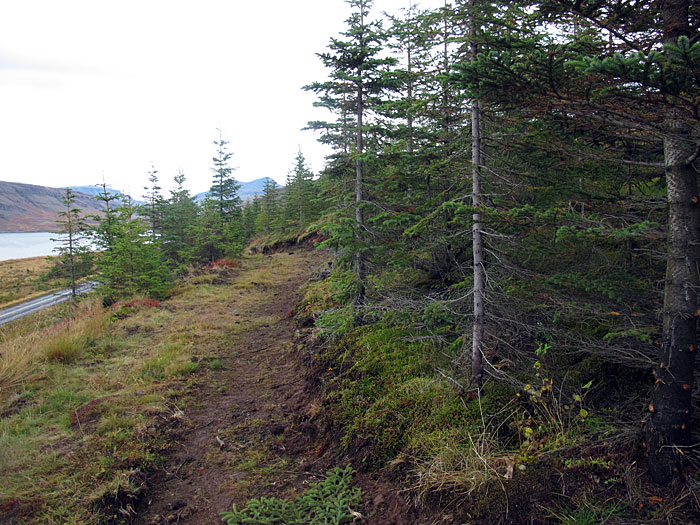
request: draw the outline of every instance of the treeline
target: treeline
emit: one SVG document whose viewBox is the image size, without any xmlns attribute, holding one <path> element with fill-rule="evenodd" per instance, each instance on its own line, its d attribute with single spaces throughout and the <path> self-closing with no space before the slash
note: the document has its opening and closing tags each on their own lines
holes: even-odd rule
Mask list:
<svg viewBox="0 0 700 525">
<path fill-rule="evenodd" d="M 318 56 L 328 70 L 328 79 L 307 85 L 333 117 L 309 123 L 334 150 L 317 184 L 332 208 L 322 225 L 347 272 L 335 298 L 353 304 L 324 313 L 320 322 L 336 335 L 373 322 L 413 325 L 416 337 L 454 352 L 455 381 L 479 391 L 487 380 L 513 385 L 538 395 L 556 388 L 570 396 L 572 387 L 595 384 L 600 406 L 634 422 L 647 446 L 653 479 L 668 484 L 692 449 L 691 414 L 698 398 L 694 370 L 700 231 L 697 180 L 700 108 L 700 6 L 688 1 L 519 1 L 513 2 L 457 1 L 435 10 L 410 8 L 386 20 L 371 14 L 372 0 L 348 0 L 352 10 L 344 31 Z M 640 395 L 653 397 L 630 412 L 629 407 Z M 567 384 L 574 375 L 579 386 Z"/>
<path fill-rule="evenodd" d="M 97 272 L 103 294 L 108 302 L 138 294 L 145 294 L 156 299 L 167 297 L 173 280 L 189 267 L 216 263 L 223 258 L 239 256 L 251 238 L 261 235 L 298 233 L 304 230 L 319 214 L 324 205 L 313 195 L 312 184 L 313 176 L 300 150 L 289 173 L 286 186 L 280 189 L 272 179 L 266 179 L 263 194 L 243 203 L 238 193 L 240 185 L 235 179 L 230 164 L 232 153 L 228 151 L 228 142 L 219 134 L 212 168 L 213 178 L 211 187 L 201 205 L 185 186 L 186 176 L 181 170 L 174 177 L 175 187 L 167 197 L 163 195 L 157 170 L 153 167 L 148 175 L 148 185 L 144 187 L 143 204 L 136 204 L 131 196 L 113 192 L 103 183 L 98 198 L 104 205 L 104 214 L 86 217 L 74 206 L 75 194 L 67 188 L 63 199 L 66 209 L 59 214 L 60 255 L 51 271 L 52 275 L 68 277 L 74 292 L 79 279 Z"/>
</svg>

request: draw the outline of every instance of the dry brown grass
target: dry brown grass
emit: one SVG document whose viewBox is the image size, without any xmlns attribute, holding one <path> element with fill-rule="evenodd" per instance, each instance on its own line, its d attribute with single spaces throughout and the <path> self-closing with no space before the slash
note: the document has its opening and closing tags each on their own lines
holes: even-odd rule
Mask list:
<svg viewBox="0 0 700 525">
<path fill-rule="evenodd" d="M 10 392 L 20 385 L 27 382 L 37 379 L 40 375 L 36 368 L 33 364 L 36 358 L 36 351 L 38 338 L 36 333 L 28 336 L 15 338 L 4 344 L 0 345 L 0 402 Z"/>
<path fill-rule="evenodd" d="M 68 363 L 76 361 L 93 342 L 103 337 L 106 330 L 108 321 L 103 314 L 103 310 L 98 300 L 93 299 L 80 303 L 80 309 L 75 319 L 70 320 L 57 328 L 57 333 L 43 340 L 42 345 L 44 357 L 49 361 Z"/>
<path fill-rule="evenodd" d="M 416 483 L 413 488 L 421 498 L 426 498 L 429 494 L 437 492 L 448 492 L 454 494 L 467 495 L 494 481 L 499 482 L 512 478 L 515 459 L 512 454 L 505 454 L 497 445 L 496 440 L 485 431 L 474 435 L 466 430 L 462 433 L 450 435 L 441 432 L 425 436 L 424 446 L 433 450 L 429 458 L 414 458 Z"/>
<path fill-rule="evenodd" d="M 134 307 L 116 307 L 103 312 L 98 297 L 82 299 L 76 306 L 68 302 L 0 327 L 0 353 L 8 357 L 0 366 L 0 458 L 0 508 L 31 502 L 16 523 L 101 523 L 116 511 L 118 496 L 141 490 L 136 474 L 154 469 L 169 444 L 156 429 L 184 415 L 174 404 L 204 402 L 194 397 L 203 381 L 217 380 L 212 371 L 222 368 L 222 357 L 242 344 L 243 324 L 250 328 L 273 322 L 277 314 L 253 316 L 254 306 L 274 299 L 271 285 L 304 264 L 313 264 L 318 254 L 304 254 L 309 258 L 257 257 L 246 259 L 242 268 L 208 272 L 178 285 L 174 297 L 157 307 L 137 300 Z M 96 511 L 107 503 L 111 506 L 102 513 Z"/>
<path fill-rule="evenodd" d="M 93 341 L 103 336 L 107 326 L 107 321 L 98 298 L 94 297 L 80 302 L 72 318 L 57 325 L 50 324 L 42 327 L 43 323 L 39 321 L 32 330 L 32 323 L 26 322 L 3 328 L 0 332 L 0 401 L 20 385 L 28 383 L 43 376 L 43 368 L 41 363 L 45 360 L 64 363 L 75 361 Z"/>
<path fill-rule="evenodd" d="M 37 290 L 37 281 L 39 276 L 47 272 L 51 266 L 53 257 L 47 257 L 42 256 L 38 257 L 0 261 L 0 307 L 5 307 L 48 293 L 51 289 L 43 290 Z"/>
</svg>

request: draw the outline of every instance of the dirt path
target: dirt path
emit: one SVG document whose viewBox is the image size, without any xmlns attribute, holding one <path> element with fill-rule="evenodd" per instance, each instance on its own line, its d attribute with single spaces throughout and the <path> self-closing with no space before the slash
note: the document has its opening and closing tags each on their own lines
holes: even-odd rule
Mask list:
<svg viewBox="0 0 700 525">
<path fill-rule="evenodd" d="M 318 411 L 318 400 L 307 388 L 305 367 L 294 348 L 295 337 L 294 308 L 301 300 L 300 287 L 330 259 L 317 251 L 296 250 L 246 261 L 246 267 L 218 285 L 226 287 L 226 293 L 216 299 L 217 314 L 212 316 L 203 311 L 199 332 L 212 334 L 201 338 L 200 344 L 215 346 L 207 350 L 219 357 L 221 364 L 182 393 L 182 422 L 167 433 L 173 444 L 164 466 L 150 477 L 148 490 L 132 522 L 142 524 L 182 523 L 195 524 L 221 523 L 218 513 L 231 509 L 232 504 L 243 505 L 251 498 L 265 496 L 292 498 L 305 491 L 308 483 L 324 479 L 327 470 L 336 466 L 344 467 L 352 460 L 334 452 L 328 436 L 320 436 L 317 427 L 309 421 Z M 363 512 L 370 516 L 369 523 L 418 523 L 416 512 L 392 484 L 373 474 L 360 474 L 355 480 L 364 490 Z M 188 308 L 174 300 L 175 308 Z"/>
<path fill-rule="evenodd" d="M 177 440 L 164 466 L 149 481 L 150 488 L 135 523 L 220 523 L 219 512 L 231 509 L 232 503 L 243 504 L 249 498 L 262 495 L 293 495 L 297 487 L 319 476 L 300 468 L 299 454 L 310 441 L 294 428 L 294 419 L 304 408 L 304 376 L 291 354 L 294 335 L 293 309 L 300 299 L 299 288 L 328 257 L 314 251 L 298 251 L 294 253 L 276 254 L 259 259 L 227 282 L 229 303 L 223 306 L 227 315 L 217 317 L 222 322 L 218 353 L 221 365 L 207 375 L 196 388 L 187 393 L 183 422 L 169 438 Z"/>
</svg>

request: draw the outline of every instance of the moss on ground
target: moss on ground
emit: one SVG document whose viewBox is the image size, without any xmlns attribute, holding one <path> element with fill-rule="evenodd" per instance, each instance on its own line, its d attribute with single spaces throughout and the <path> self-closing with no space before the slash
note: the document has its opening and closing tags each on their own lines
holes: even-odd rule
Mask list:
<svg viewBox="0 0 700 525">
<path fill-rule="evenodd" d="M 650 386 L 646 374 L 585 354 L 555 358 L 544 349 L 526 366 L 507 363 L 510 380 L 501 382 L 489 377 L 480 393 L 469 388 L 457 319 L 441 304 L 428 305 L 419 310 L 363 312 L 360 318 L 346 304 L 353 277 L 343 270 L 306 288 L 305 309 L 298 317 L 302 325 L 313 318 L 317 345 L 314 369 L 323 391 L 322 416 L 340 433 L 342 446 L 357 468 L 389 470 L 425 502 L 449 508 L 455 520 L 471 523 L 524 522 L 596 523 L 617 519 L 648 520 L 673 519 L 681 522 L 698 516 L 697 491 L 687 482 L 678 495 L 650 485 L 643 477 L 643 460 L 639 447 L 639 427 L 631 428 L 629 405 L 622 403 Z"/>
</svg>

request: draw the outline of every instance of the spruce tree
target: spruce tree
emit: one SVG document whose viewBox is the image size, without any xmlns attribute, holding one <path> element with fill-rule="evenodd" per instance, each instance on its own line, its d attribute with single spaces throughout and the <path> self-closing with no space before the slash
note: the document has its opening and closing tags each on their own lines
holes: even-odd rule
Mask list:
<svg viewBox="0 0 700 525">
<path fill-rule="evenodd" d="M 303 153 L 299 150 L 295 159 L 294 167 L 288 172 L 287 183 L 285 189 L 285 199 L 284 218 L 287 225 L 296 225 L 298 230 L 309 223 L 313 216 L 313 193 L 312 184 L 313 174 L 307 166 Z"/>
<path fill-rule="evenodd" d="M 257 234 L 256 226 L 258 217 L 260 213 L 260 199 L 256 196 L 247 201 L 242 210 L 242 217 L 241 221 L 243 234 L 247 240 Z"/>
<path fill-rule="evenodd" d="M 163 206 L 162 229 L 162 246 L 165 257 L 176 264 L 182 264 L 187 262 L 191 247 L 196 243 L 193 233 L 200 209 L 195 199 L 184 186 L 186 176 L 180 169 L 173 179 L 177 187 L 171 191 L 170 197 Z"/>
<path fill-rule="evenodd" d="M 102 184 L 97 185 L 101 187 L 101 191 L 96 197 L 99 201 L 104 203 L 104 213 L 90 217 L 97 223 L 92 232 L 93 241 L 97 248 L 102 251 L 110 251 L 114 248 L 115 241 L 117 217 L 116 204 L 121 198 L 120 194 L 108 191 L 106 182 L 103 180 Z"/>
<path fill-rule="evenodd" d="M 146 193 L 143 197 L 147 202 L 142 209 L 142 214 L 148 219 L 150 227 L 150 235 L 152 240 L 157 239 L 161 232 L 163 217 L 163 209 L 165 202 L 160 190 L 162 189 L 159 184 L 158 172 L 152 164 L 148 179 L 151 185 L 143 187 Z"/>
<path fill-rule="evenodd" d="M 696 270 L 700 233 L 696 173 L 692 163 L 698 158 L 697 109 L 698 84 L 696 75 L 700 62 L 700 44 L 694 40 L 699 28 L 697 8 L 691 1 L 656 1 L 646 3 L 605 1 L 588 3 L 570 1 L 537 3 L 539 28 L 553 27 L 551 32 L 534 37 L 519 37 L 517 45 L 481 56 L 464 71 L 481 96 L 526 118 L 534 115 L 561 131 L 550 135 L 552 144 L 558 147 L 557 155 L 570 159 L 571 164 L 597 164 L 630 188 L 632 174 L 647 171 L 647 179 L 664 174 L 668 208 L 666 273 L 660 351 L 656 351 L 642 339 L 633 350 L 643 359 L 656 359 L 656 379 L 646 431 L 651 475 L 658 483 L 669 483 L 680 467 L 683 447 L 689 444 L 696 326 L 698 276 Z M 593 188 L 591 174 L 573 179 L 570 192 L 581 195 Z M 627 253 L 620 265 L 634 274 L 635 269 L 629 258 L 629 235 L 619 236 Z M 561 130 L 574 131 L 580 136 L 562 149 Z M 533 30 L 531 15 L 520 18 L 521 27 Z M 576 229 L 560 227 L 559 239 Z M 550 35 L 557 32 L 556 42 Z"/>
<path fill-rule="evenodd" d="M 256 219 L 256 231 L 261 234 L 267 234 L 279 228 L 279 208 L 277 184 L 272 178 L 266 178 L 264 182 L 263 194 L 260 198 L 260 209 Z"/>
<path fill-rule="evenodd" d="M 88 273 L 92 266 L 92 261 L 89 248 L 86 244 L 89 229 L 80 208 L 75 207 L 76 195 L 71 188 L 66 188 L 61 198 L 65 208 L 57 214 L 61 217 L 57 221 L 60 237 L 52 240 L 59 242 L 59 246 L 54 250 L 60 254 L 50 272 L 68 277 L 73 298 L 76 296 L 77 280 Z"/>
<path fill-rule="evenodd" d="M 397 60 L 383 55 L 387 35 L 379 21 L 371 21 L 369 17 L 372 0 L 346 0 L 353 10 L 351 16 L 346 20 L 347 28 L 341 35 L 343 39 L 331 39 L 328 52 L 318 54 L 323 63 L 330 71 L 328 81 L 314 83 L 304 88 L 320 95 L 316 105 L 325 107 L 337 114 L 339 119 L 335 123 L 311 122 L 309 128 L 325 131 L 321 141 L 331 142 L 343 152 L 337 156 L 341 162 L 345 159 L 350 160 L 354 177 L 354 223 L 352 231 L 339 231 L 338 234 L 346 238 L 354 238 L 351 249 L 358 283 L 355 302 L 358 306 L 365 302 L 368 242 L 366 233 L 365 212 L 367 201 L 367 152 L 377 145 L 368 139 L 368 130 L 371 123 L 373 109 L 377 107 L 394 83 L 388 74 Z"/>
<path fill-rule="evenodd" d="M 232 175 L 234 170 L 229 164 L 232 154 L 227 151 L 228 141 L 223 139 L 221 130 L 217 130 L 220 138 L 212 143 L 216 146 L 216 154 L 213 158 L 213 165 L 214 180 L 202 206 L 202 211 L 197 222 L 192 231 L 196 244 L 190 252 L 192 257 L 196 260 L 206 260 L 213 261 L 227 254 L 233 254 L 240 253 L 245 240 L 244 229 L 241 219 L 242 212 L 241 207 L 242 203 L 238 193 L 240 185 Z"/>
<path fill-rule="evenodd" d="M 241 201 L 238 192 L 240 185 L 233 176 L 234 169 L 230 165 L 230 160 L 233 154 L 228 151 L 228 146 L 229 142 L 223 139 L 221 130 L 217 129 L 219 136 L 213 143 L 216 147 L 216 154 L 212 159 L 214 165 L 212 168 L 214 175 L 214 179 L 206 198 L 213 202 L 222 221 L 226 224 L 239 218 Z"/>
<path fill-rule="evenodd" d="M 129 297 L 141 292 L 155 299 L 163 299 L 168 295 L 172 277 L 163 257 L 159 240 L 152 241 L 148 233 L 150 226 L 137 215 L 138 207 L 134 205 L 131 197 L 126 195 L 122 205 L 117 208 L 116 222 L 114 226 L 114 244 L 111 250 L 104 252 L 97 263 L 102 277 L 105 300 L 111 302 L 123 297 Z"/>
</svg>

